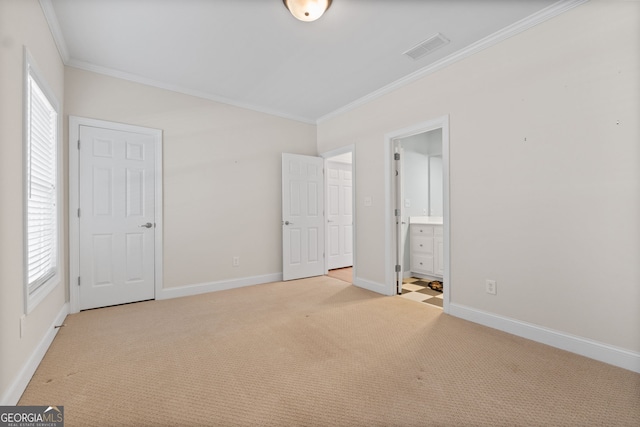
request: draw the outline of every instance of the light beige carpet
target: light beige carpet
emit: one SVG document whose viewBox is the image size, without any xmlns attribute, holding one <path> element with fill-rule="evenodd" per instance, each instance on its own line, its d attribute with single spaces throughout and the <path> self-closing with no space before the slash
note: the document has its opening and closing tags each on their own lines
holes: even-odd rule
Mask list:
<svg viewBox="0 0 640 427">
<path fill-rule="evenodd" d="M 66 426 L 636 426 L 640 425 L 640 375 L 442 314 L 442 310 L 398 297 L 384 297 L 325 276 L 286 283 L 275 283 L 171 300 L 146 302 L 70 314 L 21 399 L 20 404 L 65 405 Z"/>
</svg>

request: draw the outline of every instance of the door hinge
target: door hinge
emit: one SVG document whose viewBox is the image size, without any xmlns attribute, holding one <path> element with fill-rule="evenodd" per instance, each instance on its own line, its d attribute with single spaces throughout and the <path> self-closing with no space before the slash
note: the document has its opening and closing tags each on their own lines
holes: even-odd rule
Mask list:
<svg viewBox="0 0 640 427">
<path fill-rule="evenodd" d="M 77 281 L 77 286 L 80 286 L 81 282 L 80 276 L 78 276 Z"/>
<path fill-rule="evenodd" d="M 400 153 L 394 153 L 394 160 L 400 160 Z"/>
<path fill-rule="evenodd" d="M 400 272 L 401 270 L 401 265 L 395 265 L 395 272 Z"/>
<path fill-rule="evenodd" d="M 77 217 L 80 218 L 81 212 L 79 207 L 77 210 Z"/>
<path fill-rule="evenodd" d="M 396 209 L 395 208 L 394 213 L 396 217 L 400 216 L 400 211 L 399 209 Z"/>
</svg>

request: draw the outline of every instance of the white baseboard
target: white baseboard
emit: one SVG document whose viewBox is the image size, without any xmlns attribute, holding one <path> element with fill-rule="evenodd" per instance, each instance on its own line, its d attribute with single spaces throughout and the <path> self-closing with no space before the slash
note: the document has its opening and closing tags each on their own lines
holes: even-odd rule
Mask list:
<svg viewBox="0 0 640 427">
<path fill-rule="evenodd" d="M 536 325 L 497 315 L 454 303 L 449 303 L 449 314 L 476 323 L 496 329 L 551 346 L 635 372 L 640 373 L 640 354 L 624 349 Z"/>
<path fill-rule="evenodd" d="M 387 286 L 379 283 L 360 278 L 355 276 L 353 285 L 372 291 L 378 293 L 385 295 L 389 295 Z"/>
<path fill-rule="evenodd" d="M 0 399 L 0 406 L 16 406 L 19 400 L 54 339 L 59 329 L 54 327 L 63 323 L 69 312 L 69 304 L 65 302 L 60 311 L 51 324 L 46 333 L 20 370 L 16 378 Z"/>
<path fill-rule="evenodd" d="M 156 295 L 156 299 L 161 300 L 189 296 L 218 291 L 238 288 L 248 286 L 274 282 L 282 281 L 282 273 L 271 274 L 234 279 L 205 283 L 196 284 L 178 287 L 162 289 L 160 294 Z"/>
</svg>

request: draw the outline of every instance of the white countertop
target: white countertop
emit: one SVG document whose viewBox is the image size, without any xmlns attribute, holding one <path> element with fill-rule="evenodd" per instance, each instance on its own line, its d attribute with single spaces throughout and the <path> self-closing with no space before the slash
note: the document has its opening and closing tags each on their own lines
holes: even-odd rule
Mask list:
<svg viewBox="0 0 640 427">
<path fill-rule="evenodd" d="M 409 218 L 409 223 L 411 224 L 434 225 L 442 225 L 443 223 L 443 217 L 427 216 L 413 216 Z"/>
</svg>

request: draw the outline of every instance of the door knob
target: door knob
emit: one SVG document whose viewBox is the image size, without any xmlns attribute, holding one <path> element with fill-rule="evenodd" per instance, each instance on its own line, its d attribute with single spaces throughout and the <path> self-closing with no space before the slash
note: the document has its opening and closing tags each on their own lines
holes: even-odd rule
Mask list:
<svg viewBox="0 0 640 427">
<path fill-rule="evenodd" d="M 139 226 L 140 227 L 150 228 L 154 225 L 152 223 L 148 222 L 147 223 Z"/>
<path fill-rule="evenodd" d="M 288 221 L 286 221 L 285 220 L 284 225 L 293 225 L 293 223 Z"/>
</svg>

